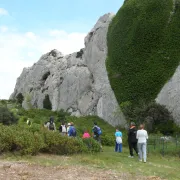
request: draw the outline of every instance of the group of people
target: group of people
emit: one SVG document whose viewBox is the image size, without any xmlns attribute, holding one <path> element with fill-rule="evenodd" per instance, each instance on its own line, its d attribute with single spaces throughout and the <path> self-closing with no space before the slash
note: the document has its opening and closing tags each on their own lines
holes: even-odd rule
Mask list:
<svg viewBox="0 0 180 180">
<path fill-rule="evenodd" d="M 75 129 L 74 124 L 73 122 L 65 124 L 63 121 L 59 128 L 59 132 L 64 136 L 76 137 L 76 127 Z M 92 129 L 92 136 L 96 141 L 100 143 L 101 148 L 102 150 L 101 140 L 101 136 L 102 132 L 100 127 L 98 126 L 96 122 L 94 122 L 94 125 Z M 48 130 L 55 131 L 56 131 L 56 126 L 54 122 L 54 117 L 50 117 L 50 120 L 44 124 L 44 128 L 45 126 Z M 87 130 L 85 130 L 82 137 L 83 139 L 90 138 L 91 136 Z"/>
<path fill-rule="evenodd" d="M 59 130 L 59 132 L 64 136 L 68 135 L 66 136 L 76 137 L 76 128 L 74 127 L 74 123 L 72 122 L 67 124 L 67 126 L 64 122 L 60 125 Z M 48 130 L 55 131 L 56 131 L 56 126 L 54 121 L 54 117 L 50 117 L 50 120 L 44 124 L 44 128 L 45 126 Z"/>
<path fill-rule="evenodd" d="M 142 124 L 140 125 L 139 130 L 137 130 L 134 122 L 131 122 L 130 127 L 128 131 L 128 142 L 130 155 L 127 157 L 134 158 L 133 148 L 135 152 L 139 157 L 139 161 L 142 162 L 142 161 L 146 163 L 147 157 L 147 144 L 148 134 L 146 130 L 144 130 L 144 125 Z M 118 152 L 122 152 L 122 134 L 117 128 L 116 130 L 115 136 L 116 138 L 115 151 Z"/>
<path fill-rule="evenodd" d="M 130 127 L 128 131 L 128 139 L 129 151 L 130 155 L 127 157 L 134 158 L 134 156 L 133 149 L 137 155 L 138 157 L 139 155 L 139 161 L 142 162 L 146 162 L 147 158 L 146 148 L 147 144 L 148 134 L 146 130 L 144 130 L 144 126 L 145 125 L 141 124 L 138 131 L 137 129 L 134 122 L 130 122 Z M 60 124 L 59 131 L 63 136 L 67 136 L 76 137 L 76 129 L 73 122 L 65 124 L 65 123 Z M 121 133 L 119 129 L 116 129 L 115 136 L 115 152 L 122 152 L 122 131 Z M 101 136 L 102 132 L 100 127 L 98 126 L 96 122 L 94 122 L 94 125 L 92 129 L 92 136 L 100 145 L 102 150 L 101 140 Z M 48 130 L 56 131 L 56 126 L 54 122 L 54 118 L 50 116 L 50 120 L 43 125 L 47 128 L 48 128 Z M 86 130 L 85 130 L 83 135 L 82 138 L 89 138 L 91 137 L 90 133 Z"/>
</svg>

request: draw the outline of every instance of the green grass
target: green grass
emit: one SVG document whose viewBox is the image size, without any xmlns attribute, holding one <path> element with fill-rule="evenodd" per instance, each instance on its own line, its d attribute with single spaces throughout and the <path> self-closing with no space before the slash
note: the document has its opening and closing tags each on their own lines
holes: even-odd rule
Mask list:
<svg viewBox="0 0 180 180">
<path fill-rule="evenodd" d="M 137 156 L 133 159 L 128 157 L 128 153 L 129 153 L 127 148 L 123 148 L 123 153 L 114 153 L 114 147 L 104 147 L 104 152 L 95 154 L 86 154 L 67 156 L 42 155 L 34 157 L 29 156 L 23 157 L 18 156 L 18 157 L 8 155 L 4 156 L 4 159 L 12 161 L 13 160 L 26 161 L 32 163 L 48 166 L 59 166 L 57 165 L 66 166 L 74 166 L 74 165 L 78 166 L 90 167 L 96 169 L 103 169 L 107 170 L 111 169 L 117 172 L 129 173 L 135 176 L 158 176 L 165 179 L 176 180 L 180 178 L 178 171 L 180 167 L 179 158 L 177 157 L 173 157 L 169 156 L 163 157 L 160 155 L 149 154 L 148 156 L 147 163 L 143 163 L 139 162 Z"/>
<path fill-rule="evenodd" d="M 173 9 L 173 0 L 127 0 L 113 19 L 108 31 L 107 39 L 108 43 L 108 55 L 106 64 L 109 78 L 113 90 L 119 103 L 129 101 L 135 104 L 142 102 L 149 102 L 155 99 L 157 95 L 166 82 L 171 78 L 179 64 L 180 54 L 180 32 L 179 34 L 180 24 L 179 18 L 180 16 L 180 0 L 175 0 L 175 11 L 170 20 L 170 13 Z"/>
</svg>

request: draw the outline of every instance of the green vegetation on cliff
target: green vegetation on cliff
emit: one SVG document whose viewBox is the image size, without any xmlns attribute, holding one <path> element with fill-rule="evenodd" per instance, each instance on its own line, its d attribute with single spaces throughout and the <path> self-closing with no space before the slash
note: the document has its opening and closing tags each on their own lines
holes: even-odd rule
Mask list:
<svg viewBox="0 0 180 180">
<path fill-rule="evenodd" d="M 129 101 L 135 104 L 142 102 L 149 102 L 157 96 L 163 86 L 172 76 L 179 64 L 180 56 L 180 0 L 127 0 L 114 18 L 109 28 L 107 39 L 108 43 L 108 56 L 106 64 L 111 85 L 114 92 L 119 103 Z"/>
</svg>

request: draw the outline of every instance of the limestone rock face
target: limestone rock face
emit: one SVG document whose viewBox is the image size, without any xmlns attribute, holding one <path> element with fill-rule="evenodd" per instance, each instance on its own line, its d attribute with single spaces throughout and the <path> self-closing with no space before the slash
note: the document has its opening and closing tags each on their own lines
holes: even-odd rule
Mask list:
<svg viewBox="0 0 180 180">
<path fill-rule="evenodd" d="M 171 79 L 166 83 L 158 95 L 156 99 L 156 102 L 160 104 L 165 105 L 170 112 L 171 112 L 176 122 L 176 123 L 180 125 L 180 67 L 179 65 Z"/>
<path fill-rule="evenodd" d="M 106 37 L 109 24 L 113 16 L 112 14 L 106 14 L 101 17 L 85 38 L 85 48 L 80 50 L 80 51 L 69 55 L 63 56 L 61 52 L 54 50 L 42 56 L 39 61 L 29 68 L 24 68 L 22 73 L 18 79 L 13 93 L 10 98 L 14 99 L 20 92 L 25 96 L 27 93 L 31 95 L 31 102 L 34 107 L 43 108 L 43 102 L 45 95 L 49 95 L 49 98 L 52 104 L 52 110 L 58 110 L 63 109 L 70 112 L 74 115 L 78 116 L 85 115 L 97 115 L 114 126 L 119 125 L 125 126 L 125 120 L 123 115 L 119 109 L 118 103 L 112 90 L 108 78 L 105 63 L 107 55 Z"/>
</svg>

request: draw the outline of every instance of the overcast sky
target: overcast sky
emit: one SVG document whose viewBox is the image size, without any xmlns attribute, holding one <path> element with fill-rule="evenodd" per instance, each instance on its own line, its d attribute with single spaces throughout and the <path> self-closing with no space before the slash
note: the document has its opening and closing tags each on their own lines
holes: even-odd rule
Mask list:
<svg viewBox="0 0 180 180">
<path fill-rule="evenodd" d="M 111 12 L 116 13 L 121 6 L 124 0 L 52 0 L 0 0 L 0 86 L 0 99 L 8 99 L 14 89 L 17 77 L 21 74 L 23 67 L 29 67 L 35 62 L 37 62 L 41 55 L 53 49 L 57 49 L 64 54 L 68 54 L 79 50 L 84 47 L 84 38 L 94 25 L 100 16 L 106 13 Z"/>
</svg>

